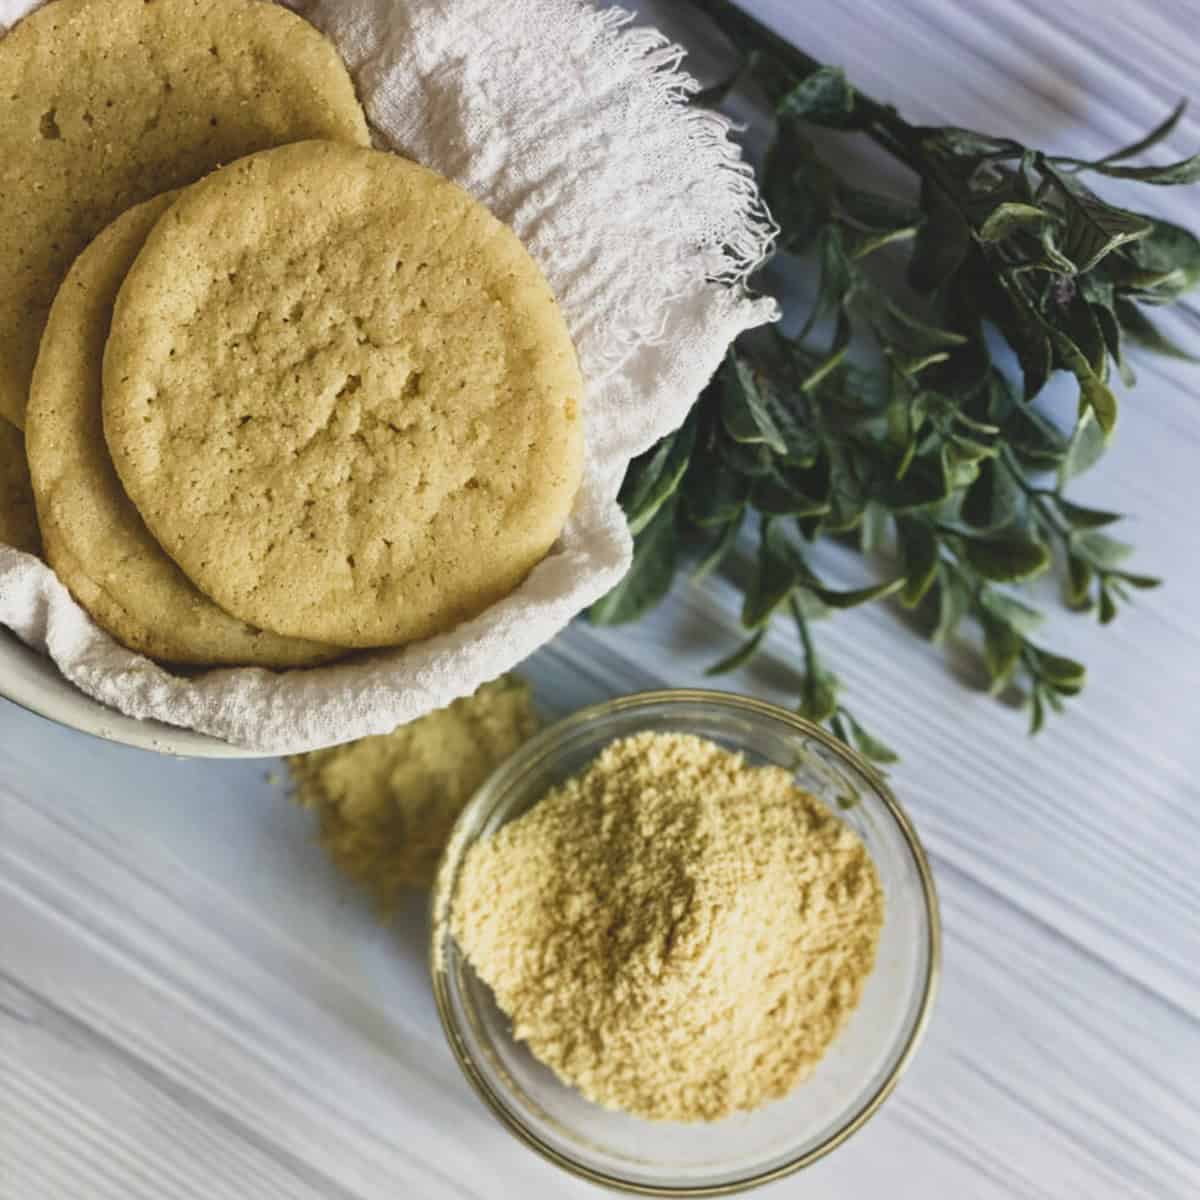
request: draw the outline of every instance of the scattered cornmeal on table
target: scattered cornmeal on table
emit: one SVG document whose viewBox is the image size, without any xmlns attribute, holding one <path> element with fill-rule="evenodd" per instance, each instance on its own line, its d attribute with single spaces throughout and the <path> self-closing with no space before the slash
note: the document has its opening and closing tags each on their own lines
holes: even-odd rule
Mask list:
<svg viewBox="0 0 1200 1200">
<path fill-rule="evenodd" d="M 370 892 L 384 913 L 392 909 L 403 887 L 429 887 L 458 814 L 488 775 L 539 728 L 529 686 L 511 675 L 484 685 L 474 694 L 385 735 L 287 759 L 298 802 L 318 813 L 322 843 L 336 866 Z"/>
<path fill-rule="evenodd" d="M 650 1119 L 709 1122 L 781 1097 L 811 1074 L 854 1011 L 873 966 L 884 917 L 884 899 L 874 864 L 859 836 L 780 767 L 752 767 L 742 756 L 696 736 L 645 732 L 615 741 L 582 773 L 552 790 L 530 810 L 469 850 L 452 903 L 451 928 L 463 951 L 533 1054 L 592 1101 Z"/>
</svg>

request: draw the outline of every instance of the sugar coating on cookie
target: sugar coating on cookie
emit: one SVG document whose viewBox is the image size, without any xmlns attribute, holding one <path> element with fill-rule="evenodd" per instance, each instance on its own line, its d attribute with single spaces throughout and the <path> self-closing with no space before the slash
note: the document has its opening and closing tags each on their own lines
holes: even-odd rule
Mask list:
<svg viewBox="0 0 1200 1200">
<path fill-rule="evenodd" d="M 197 179 L 222 164 L 266 147 L 317 137 L 366 145 L 370 137 L 347 70 L 333 47 L 314 27 L 279 5 L 258 0 L 54 0 L 16 25 L 0 42 L 0 413 L 20 427 L 40 335 L 57 287 L 75 256 L 97 232 L 133 204 Z"/>
<path fill-rule="evenodd" d="M 120 485 L 104 441 L 101 395 L 103 351 L 119 286 L 153 226 L 175 197 L 167 194 L 133 208 L 102 232 L 75 262 L 61 286 L 47 322 L 34 375 L 27 415 L 26 443 L 48 561 L 79 602 L 97 622 L 130 649 L 178 664 L 224 664 L 290 667 L 325 661 L 339 654 L 335 648 L 265 633 L 227 614 L 194 587 L 152 537 Z"/>
<path fill-rule="evenodd" d="M 21 432 L 5 420 L 0 419 L 0 544 L 33 554 L 39 553 L 41 544 L 23 438 Z"/>
<path fill-rule="evenodd" d="M 190 188 L 155 227 L 120 291 L 104 365 L 105 428 L 116 470 L 152 532 L 198 587 L 244 621 L 285 634 L 362 647 L 403 644 L 450 629 L 512 592 L 554 544 L 574 503 L 582 472 L 582 381 L 570 336 L 548 284 L 515 235 L 461 189 L 428 170 L 389 154 L 314 141 L 250 156 Z"/>
</svg>

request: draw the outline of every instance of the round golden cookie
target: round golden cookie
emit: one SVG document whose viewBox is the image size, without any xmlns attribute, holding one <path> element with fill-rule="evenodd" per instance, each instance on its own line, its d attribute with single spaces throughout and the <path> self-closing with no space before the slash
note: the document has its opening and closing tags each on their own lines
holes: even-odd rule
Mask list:
<svg viewBox="0 0 1200 1200">
<path fill-rule="evenodd" d="M 27 418 L 26 441 L 47 559 L 78 601 L 99 624 L 130 648 L 162 660 L 183 664 L 237 664 L 288 667 L 327 661 L 339 652 L 331 647 L 262 632 L 228 615 L 197 590 L 155 542 L 121 487 L 104 442 L 101 396 L 102 360 L 114 301 L 121 282 L 155 222 L 174 199 L 170 193 L 133 208 L 101 233 L 75 262 L 59 290 L 45 330 L 33 380 Z"/>
<path fill-rule="evenodd" d="M 368 132 L 347 71 L 332 45 L 311 25 L 279 5 L 256 0 L 52 0 L 0 39 L 0 414 L 23 427 L 26 396 L 44 322 L 57 287 L 76 255 L 98 231 L 135 203 L 194 180 L 222 164 L 266 147 L 317 137 L 367 145 Z"/>
<path fill-rule="evenodd" d="M 40 553 L 41 545 L 22 432 L 0 418 L 0 544 L 33 554 Z"/>
<path fill-rule="evenodd" d="M 189 189 L 156 225 L 120 291 L 104 364 L 105 430 L 119 476 L 158 541 L 202 590 L 240 618 L 276 632 L 358 647 L 399 644 L 448 630 L 511 592 L 556 541 L 574 501 L 582 471 L 582 382 L 570 337 L 549 286 L 515 235 L 461 189 L 426 169 L 387 153 L 310 141 L 242 159 Z"/>
</svg>

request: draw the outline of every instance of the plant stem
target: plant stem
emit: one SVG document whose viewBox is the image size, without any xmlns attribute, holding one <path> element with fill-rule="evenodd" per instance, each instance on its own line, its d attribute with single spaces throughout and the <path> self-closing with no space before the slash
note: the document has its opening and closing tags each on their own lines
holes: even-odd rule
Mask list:
<svg viewBox="0 0 1200 1200">
<path fill-rule="evenodd" d="M 804 655 L 806 676 L 810 674 L 817 667 L 817 656 L 807 619 L 804 615 L 801 606 L 793 595 L 788 601 L 798 630 Z"/>
<path fill-rule="evenodd" d="M 773 57 L 792 71 L 798 81 L 823 68 L 824 64 L 780 36 L 727 0 L 693 0 L 693 5 L 710 17 L 726 36 L 738 46 Z M 888 152 L 914 170 L 920 170 L 916 160 L 914 127 L 903 120 L 893 107 L 878 102 L 856 89 L 856 106 L 867 118 L 862 131 Z"/>
<path fill-rule="evenodd" d="M 1070 529 L 1062 524 L 1058 517 L 1046 503 L 1040 490 L 1029 483 L 1020 467 L 1014 460 L 1010 451 L 1005 446 L 999 457 L 1004 466 L 1048 528 L 1061 539 L 1066 549 L 1071 549 Z"/>
</svg>

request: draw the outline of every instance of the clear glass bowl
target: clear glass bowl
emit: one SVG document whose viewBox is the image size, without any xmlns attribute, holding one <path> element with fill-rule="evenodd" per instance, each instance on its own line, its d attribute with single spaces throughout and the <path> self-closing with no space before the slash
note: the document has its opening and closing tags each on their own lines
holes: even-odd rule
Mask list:
<svg viewBox="0 0 1200 1200">
<path fill-rule="evenodd" d="M 450 1045 L 466 1076 L 499 1119 L 525 1144 L 564 1169 L 595 1183 L 650 1196 L 704 1196 L 738 1192 L 794 1172 L 832 1150 L 866 1122 L 890 1094 L 915 1050 L 930 1016 L 938 979 L 940 946 L 938 910 L 929 865 L 912 826 L 875 769 L 823 730 L 775 706 L 737 695 L 705 691 L 663 691 L 632 696 L 582 710 L 529 741 L 486 782 L 461 816 L 443 860 L 434 894 L 431 965 L 437 1005 Z M 877 959 L 859 1007 L 814 1074 L 785 1098 L 754 1111 L 702 1125 L 651 1122 L 598 1107 L 561 1082 L 512 1036 L 510 1025 L 451 937 L 449 914 L 464 856 L 474 843 L 523 813 L 557 783 L 581 770 L 613 739 L 644 730 L 693 733 L 744 753 L 750 762 L 780 765 L 794 772 L 797 782 L 836 810 L 862 837 L 874 859 L 885 895 L 886 913 Z"/>
</svg>

